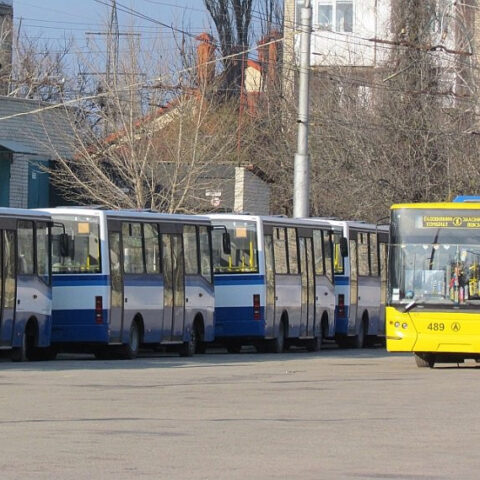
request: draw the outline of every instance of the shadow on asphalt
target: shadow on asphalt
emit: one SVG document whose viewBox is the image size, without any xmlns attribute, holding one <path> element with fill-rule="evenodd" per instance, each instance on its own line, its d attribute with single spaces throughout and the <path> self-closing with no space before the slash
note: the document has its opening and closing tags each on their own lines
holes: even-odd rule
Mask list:
<svg viewBox="0 0 480 480">
<path fill-rule="evenodd" d="M 83 368 L 112 370 L 117 369 L 172 368 L 204 368 L 212 366 L 230 366 L 234 364 L 249 364 L 278 361 L 283 363 L 297 361 L 303 358 L 349 359 L 355 360 L 370 359 L 378 359 L 403 356 L 412 354 L 388 353 L 384 347 L 374 347 L 362 349 L 341 349 L 332 344 L 327 346 L 319 352 L 308 352 L 304 349 L 292 347 L 286 352 L 280 354 L 266 353 L 257 353 L 253 347 L 243 347 L 241 353 L 231 354 L 222 348 L 208 348 L 206 354 L 187 358 L 178 356 L 178 354 L 146 351 L 141 351 L 137 359 L 133 360 L 97 360 L 93 354 L 70 354 L 62 353 L 58 355 L 56 360 L 20 363 L 12 363 L 7 350 L 1 353 L 0 364 L 0 370 L 11 369 L 30 371 L 78 370 Z"/>
</svg>

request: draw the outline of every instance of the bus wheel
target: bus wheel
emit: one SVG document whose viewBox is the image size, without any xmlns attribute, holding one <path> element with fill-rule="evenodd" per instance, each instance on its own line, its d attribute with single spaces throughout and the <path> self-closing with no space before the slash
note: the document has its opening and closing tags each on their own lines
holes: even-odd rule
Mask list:
<svg viewBox="0 0 480 480">
<path fill-rule="evenodd" d="M 180 356 L 185 357 L 190 357 L 194 355 L 197 349 L 198 337 L 198 333 L 196 327 L 194 326 L 191 331 L 190 336 L 190 340 L 183 343 L 179 351 Z"/>
<path fill-rule="evenodd" d="M 233 354 L 237 354 L 241 352 L 242 346 L 240 343 L 234 342 L 230 342 L 226 344 L 226 348 L 228 352 L 229 353 Z"/>
<path fill-rule="evenodd" d="M 285 347 L 285 323 L 282 321 L 280 325 L 277 337 L 270 341 L 269 345 L 269 349 L 270 353 L 280 353 L 284 351 Z"/>
<path fill-rule="evenodd" d="M 360 349 L 364 348 L 365 344 L 366 333 L 367 327 L 367 321 L 363 318 L 360 324 L 358 334 L 352 339 L 353 347 L 359 349 Z"/>
<path fill-rule="evenodd" d="M 435 362 L 435 358 L 433 354 L 419 353 L 414 353 L 415 360 L 417 367 L 422 368 L 433 368 Z"/>
<path fill-rule="evenodd" d="M 138 321 L 133 321 L 130 327 L 128 343 L 124 344 L 122 348 L 121 354 L 123 358 L 128 359 L 135 359 L 138 355 L 140 340 L 140 334 L 138 325 Z"/>
<path fill-rule="evenodd" d="M 322 339 L 321 335 L 316 337 L 312 339 L 307 340 L 307 344 L 306 345 L 307 351 L 312 352 L 317 352 L 321 350 L 322 346 Z"/>
<path fill-rule="evenodd" d="M 27 352 L 28 348 L 28 337 L 26 331 L 24 331 L 22 335 L 22 339 L 21 346 L 12 348 L 11 360 L 14 362 L 25 362 L 29 360 Z"/>
</svg>

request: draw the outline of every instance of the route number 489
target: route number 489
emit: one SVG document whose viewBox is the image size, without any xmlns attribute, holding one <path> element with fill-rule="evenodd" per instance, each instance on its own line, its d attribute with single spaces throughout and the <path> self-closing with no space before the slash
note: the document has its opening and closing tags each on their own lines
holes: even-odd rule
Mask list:
<svg viewBox="0 0 480 480">
<path fill-rule="evenodd" d="M 427 329 L 434 331 L 444 331 L 445 327 L 445 324 L 443 323 L 430 323 L 427 327 Z"/>
</svg>

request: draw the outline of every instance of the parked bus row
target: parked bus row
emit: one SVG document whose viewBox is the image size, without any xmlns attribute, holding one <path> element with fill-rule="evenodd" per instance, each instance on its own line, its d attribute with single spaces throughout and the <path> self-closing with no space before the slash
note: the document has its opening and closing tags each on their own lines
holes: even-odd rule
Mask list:
<svg viewBox="0 0 480 480">
<path fill-rule="evenodd" d="M 301 345 L 312 351 L 319 350 L 324 339 L 335 339 L 339 344 L 361 347 L 370 339 L 384 336 L 384 308 L 386 296 L 386 268 L 388 229 L 358 222 L 344 222 L 321 219 L 294 219 L 228 214 L 201 216 L 162 214 L 150 212 L 116 211 L 76 207 L 39 211 L 0 209 L 0 240 L 1 260 L 0 317 L 1 349 L 10 349 L 14 360 L 54 358 L 59 351 L 90 351 L 100 358 L 135 358 L 140 347 L 174 350 L 185 356 L 203 352 L 208 344 L 221 344 L 231 352 L 238 352 L 243 345 L 254 345 L 260 351 L 280 352 L 291 345 Z"/>
</svg>

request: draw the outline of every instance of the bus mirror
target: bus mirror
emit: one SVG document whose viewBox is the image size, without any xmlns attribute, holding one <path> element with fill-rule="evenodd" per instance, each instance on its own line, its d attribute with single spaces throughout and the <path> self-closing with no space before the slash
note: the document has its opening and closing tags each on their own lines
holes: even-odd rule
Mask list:
<svg viewBox="0 0 480 480">
<path fill-rule="evenodd" d="M 341 237 L 340 240 L 340 252 L 343 258 L 349 257 L 348 256 L 348 242 L 346 238 L 345 237 Z"/>
<path fill-rule="evenodd" d="M 70 240 L 68 234 L 63 233 L 59 235 L 59 244 L 60 256 L 64 257 L 68 257 L 69 256 L 70 248 Z"/>
<path fill-rule="evenodd" d="M 228 255 L 231 254 L 231 246 L 230 235 L 228 232 L 224 232 L 222 236 L 223 248 L 224 253 Z"/>
</svg>

